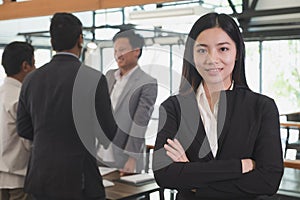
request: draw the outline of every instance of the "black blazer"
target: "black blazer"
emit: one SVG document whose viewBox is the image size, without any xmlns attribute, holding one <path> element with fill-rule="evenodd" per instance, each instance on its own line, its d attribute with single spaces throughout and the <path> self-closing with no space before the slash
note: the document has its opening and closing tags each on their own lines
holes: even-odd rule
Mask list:
<svg viewBox="0 0 300 200">
<path fill-rule="evenodd" d="M 100 142 L 105 141 L 107 146 L 108 141 L 113 139 L 117 127 L 112 114 L 107 84 L 105 76 L 93 69 L 83 65 L 77 58 L 71 55 L 60 54 L 54 56 L 51 61 L 27 76 L 23 83 L 20 96 L 17 117 L 17 124 L 18 134 L 22 137 L 33 140 L 33 146 L 27 174 L 24 187 L 26 192 L 37 195 L 47 196 L 55 198 L 62 198 L 77 199 L 82 195 L 83 189 L 86 196 L 97 197 L 100 199 L 105 199 L 105 191 L 102 183 L 102 179 L 97 166 L 95 156 L 95 149 L 96 137 Z M 103 135 L 102 129 L 107 137 Z"/>
<path fill-rule="evenodd" d="M 159 131 L 156 140 L 153 165 L 155 178 L 159 185 L 166 188 L 171 188 L 179 190 L 177 199 L 254 199 L 260 195 L 271 195 L 277 192 L 283 173 L 283 163 L 278 110 L 273 100 L 265 96 L 253 92 L 246 88 L 237 86 L 231 91 L 222 92 L 219 104 L 217 133 L 218 131 L 218 150 L 215 159 L 211 152 L 194 94 L 173 96 L 168 98 L 160 107 Z M 171 159 L 167 157 L 163 146 L 166 142 L 167 138 L 177 138 L 182 144 L 190 161 L 189 163 L 174 163 Z M 256 166 L 255 170 L 242 175 L 241 162 L 242 158 L 251 158 L 256 161 Z"/>
</svg>

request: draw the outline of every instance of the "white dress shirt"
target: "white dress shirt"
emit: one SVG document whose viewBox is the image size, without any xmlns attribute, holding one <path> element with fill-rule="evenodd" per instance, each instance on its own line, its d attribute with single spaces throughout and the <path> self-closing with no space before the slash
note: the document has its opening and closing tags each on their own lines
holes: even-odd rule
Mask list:
<svg viewBox="0 0 300 200">
<path fill-rule="evenodd" d="M 205 130 L 212 152 L 212 153 L 215 158 L 218 149 L 218 145 L 217 124 L 217 116 L 218 112 L 219 100 L 217 101 L 213 107 L 213 111 L 211 111 L 208 101 L 207 97 L 206 97 L 203 85 L 203 83 L 201 83 L 198 88 L 196 95 L 197 102 L 201 117 Z M 232 83 L 229 89 L 230 90 L 234 89 L 233 88 L 233 83 Z"/>
<path fill-rule="evenodd" d="M 131 75 L 138 67 L 139 66 L 135 66 L 134 68 L 129 71 L 129 72 L 122 76 L 120 74 L 120 70 L 118 69 L 114 74 L 116 81 L 113 87 L 110 97 L 111 97 L 111 103 L 114 110 L 118 102 L 120 96 L 125 87 L 127 82 L 129 79 Z"/>
<path fill-rule="evenodd" d="M 2 86 L 0 86 L 0 188 L 5 188 L 9 189 L 18 188 L 22 188 L 24 185 L 24 180 L 26 173 L 30 152 L 30 141 L 24 139 L 18 136 L 16 129 L 16 117 L 18 102 L 21 86 L 21 82 L 15 79 L 8 77 L 6 77 Z"/>
</svg>

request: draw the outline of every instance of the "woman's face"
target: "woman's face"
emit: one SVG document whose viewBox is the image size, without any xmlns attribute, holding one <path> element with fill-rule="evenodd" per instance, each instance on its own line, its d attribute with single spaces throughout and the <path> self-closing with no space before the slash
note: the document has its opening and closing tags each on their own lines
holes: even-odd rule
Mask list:
<svg viewBox="0 0 300 200">
<path fill-rule="evenodd" d="M 237 51 L 235 43 L 227 34 L 223 29 L 217 27 L 213 28 L 207 29 L 200 33 L 196 39 L 193 52 L 195 65 L 199 73 L 203 78 L 204 83 L 209 86 L 227 89 L 230 87 L 232 79 L 232 71 L 233 71 L 237 55 Z"/>
</svg>

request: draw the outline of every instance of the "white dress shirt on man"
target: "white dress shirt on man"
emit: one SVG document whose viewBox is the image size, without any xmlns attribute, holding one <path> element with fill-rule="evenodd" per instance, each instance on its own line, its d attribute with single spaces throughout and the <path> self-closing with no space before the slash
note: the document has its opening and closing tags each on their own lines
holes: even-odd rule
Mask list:
<svg viewBox="0 0 300 200">
<path fill-rule="evenodd" d="M 16 116 L 19 97 L 21 86 L 21 82 L 13 78 L 7 77 L 4 80 L 3 85 L 0 86 L 0 188 L 12 189 L 17 188 L 23 188 L 26 171 L 30 153 L 30 141 L 24 139 L 18 136 L 16 129 Z"/>
<path fill-rule="evenodd" d="M 114 75 L 116 80 L 115 85 L 114 83 L 113 89 L 110 95 L 111 99 L 111 103 L 114 110 L 119 100 L 119 98 L 126 85 L 126 84 L 129 79 L 131 75 L 138 67 L 139 66 L 135 66 L 135 67 L 131 69 L 128 73 L 122 76 L 120 74 L 120 70 L 117 70 Z"/>
</svg>

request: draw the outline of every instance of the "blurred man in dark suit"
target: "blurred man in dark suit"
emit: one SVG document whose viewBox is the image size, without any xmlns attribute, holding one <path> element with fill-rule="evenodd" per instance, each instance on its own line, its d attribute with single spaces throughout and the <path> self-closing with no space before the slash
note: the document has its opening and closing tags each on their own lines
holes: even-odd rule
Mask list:
<svg viewBox="0 0 300 200">
<path fill-rule="evenodd" d="M 50 30 L 52 47 L 57 52 L 51 61 L 29 75 L 24 81 L 21 91 L 18 112 L 18 132 L 20 136 L 33 141 L 32 153 L 25 182 L 25 191 L 31 194 L 38 200 L 105 200 L 105 192 L 94 154 L 97 137 L 100 142 L 112 140 L 117 128 L 112 114 L 106 79 L 102 74 L 82 64 L 79 60 L 81 54 L 83 41 L 82 24 L 78 18 L 68 13 L 56 13 L 51 20 Z"/>
</svg>

